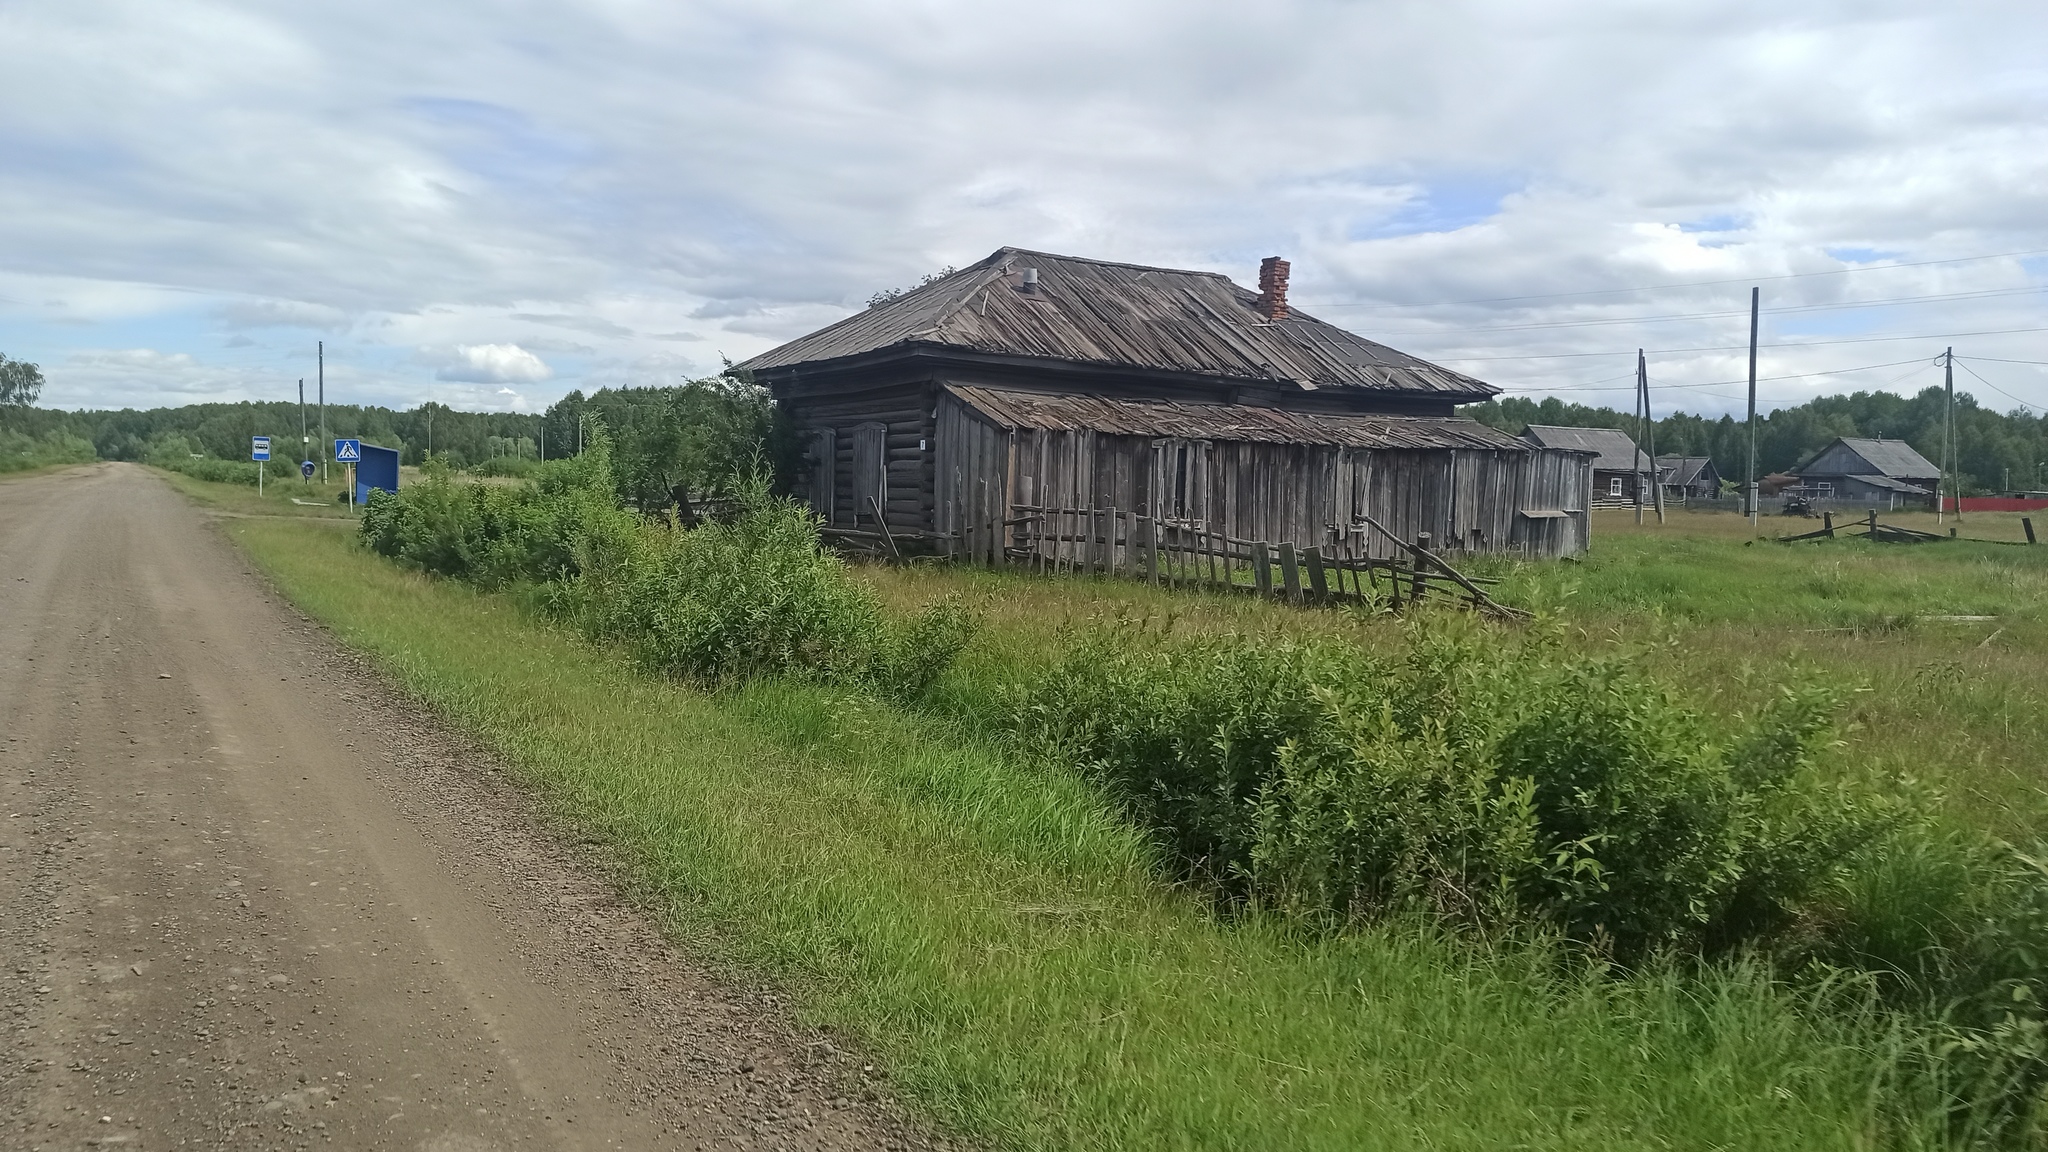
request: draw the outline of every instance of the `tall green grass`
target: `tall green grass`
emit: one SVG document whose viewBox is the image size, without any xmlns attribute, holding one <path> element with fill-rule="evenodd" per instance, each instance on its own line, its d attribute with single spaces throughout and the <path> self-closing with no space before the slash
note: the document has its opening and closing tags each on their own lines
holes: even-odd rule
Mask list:
<svg viewBox="0 0 2048 1152">
<path fill-rule="evenodd" d="M 1201 895 L 1160 884 L 1158 850 L 1079 774 L 1009 756 L 999 748 L 846 690 L 765 680 L 714 696 L 639 674 L 629 662 L 541 624 L 515 601 L 404 572 L 350 546 L 343 534 L 303 523 L 244 521 L 232 530 L 290 597 L 383 665 L 403 685 L 496 748 L 565 821 L 603 838 L 671 929 L 713 954 L 786 981 L 810 1020 L 849 1031 L 882 1054 L 909 1098 L 943 1123 L 994 1146 L 1024 1148 L 1572 1149 L 1945 1147 L 1941 1102 L 1900 1078 L 1920 1042 L 1883 1014 L 1855 1009 L 1820 1012 L 1753 962 L 1603 972 L 1538 948 L 1475 948 L 1398 917 L 1337 935 L 1302 931 L 1266 914 L 1222 919 Z"/>
</svg>

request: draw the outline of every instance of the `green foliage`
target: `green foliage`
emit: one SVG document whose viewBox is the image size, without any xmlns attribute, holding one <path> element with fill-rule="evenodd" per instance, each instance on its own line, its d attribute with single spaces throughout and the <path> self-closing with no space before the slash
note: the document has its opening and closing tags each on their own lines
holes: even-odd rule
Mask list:
<svg viewBox="0 0 2048 1152">
<path fill-rule="evenodd" d="M 0 356 L 0 406 L 14 406 L 25 407 L 34 404 L 45 382 L 37 364 Z"/>
<path fill-rule="evenodd" d="M 546 463 L 530 483 L 512 486 L 458 482 L 438 459 L 428 462 L 418 483 L 404 486 L 397 494 L 373 491 L 360 523 L 360 536 L 372 550 L 419 569 L 489 587 L 575 576 L 594 539 L 614 539 L 633 530 L 633 518 L 613 505 L 607 457 L 608 446 L 601 441 L 582 457 Z"/>
<path fill-rule="evenodd" d="M 95 458 L 91 443 L 59 431 L 51 431 L 38 436 L 0 428 L 0 473 L 19 471 L 59 464 L 90 462 Z"/>
<path fill-rule="evenodd" d="M 940 600 L 903 623 L 887 618 L 871 588 L 851 577 L 841 560 L 820 547 L 815 520 L 799 504 L 772 496 L 758 478 L 741 491 L 741 513 L 732 520 L 687 530 L 672 522 L 650 522 L 618 508 L 613 495 L 612 444 L 600 426 L 581 457 L 542 465 L 533 482 L 514 486 L 457 482 L 438 461 L 428 463 L 423 480 L 396 493 L 374 493 L 361 521 L 360 536 L 373 551 L 426 571 L 494 588 L 520 582 L 547 583 L 545 601 L 594 639 L 623 646 L 647 669 L 712 685 L 730 685 L 765 676 L 864 687 L 904 699 L 918 696 L 945 669 L 972 633 L 972 620 L 956 600 Z"/>
<path fill-rule="evenodd" d="M 1019 734 L 1085 766 L 1144 824 L 1159 831 L 1186 869 L 1242 897 L 1340 923 L 1416 909 L 1481 932 L 1534 927 L 1588 943 L 1631 963 L 1663 948 L 1712 954 L 1775 938 L 1858 849 L 1901 818 L 1898 803 L 1817 770 L 1832 743 L 1833 699 L 1818 689 L 1789 690 L 1765 713 L 1718 722 L 1690 707 L 1630 659 L 1574 657 L 1541 636 L 1518 641 L 1441 623 L 1415 627 L 1400 652 L 1387 655 L 1336 642 L 1227 635 L 1162 642 L 1126 626 L 1084 638 L 1028 694 Z"/>
<path fill-rule="evenodd" d="M 619 497 L 646 512 L 671 506 L 678 491 L 698 495 L 730 493 L 776 455 L 774 410 L 767 390 L 742 379 L 718 377 L 688 382 L 680 387 L 603 389 L 587 398 L 575 391 L 549 409 L 544 417 L 551 445 L 572 446 L 580 432 L 586 443 L 595 427 L 601 425 L 613 439 L 613 471 Z"/>
</svg>

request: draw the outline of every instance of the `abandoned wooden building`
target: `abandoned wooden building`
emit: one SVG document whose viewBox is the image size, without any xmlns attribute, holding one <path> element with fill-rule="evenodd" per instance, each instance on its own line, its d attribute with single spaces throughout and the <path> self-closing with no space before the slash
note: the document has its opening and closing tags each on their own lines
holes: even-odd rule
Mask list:
<svg viewBox="0 0 2048 1152">
<path fill-rule="evenodd" d="M 1053 510 L 1115 509 L 1231 537 L 1381 556 L 1398 546 L 1380 537 L 1430 534 L 1437 547 L 1557 556 L 1586 548 L 1590 453 L 1543 448 L 1455 414 L 1458 405 L 1491 398 L 1499 389 L 1328 325 L 1287 306 L 1288 262 L 1273 257 L 1261 265 L 1259 292 L 1241 287 L 1220 274 L 1139 266 L 1002 248 L 987 258 L 736 366 L 767 387 L 807 448 L 805 473 L 791 480 L 828 524 L 855 530 L 885 527 L 893 539 L 959 553 L 982 525 L 1010 548 L 1020 515 Z"/>
<path fill-rule="evenodd" d="M 1547 449 L 1574 450 L 1594 454 L 1591 466 L 1591 504 L 1595 507 L 1628 505 L 1636 502 L 1639 488 L 1643 502 L 1653 502 L 1655 493 L 1648 488 L 1652 462 L 1627 433 L 1614 428 L 1528 425 L 1522 437 L 1530 443 Z"/>
</svg>

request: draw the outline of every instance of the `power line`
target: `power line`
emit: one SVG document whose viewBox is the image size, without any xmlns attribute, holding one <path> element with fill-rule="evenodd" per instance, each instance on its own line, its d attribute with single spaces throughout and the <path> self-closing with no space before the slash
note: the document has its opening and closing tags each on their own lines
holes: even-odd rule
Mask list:
<svg viewBox="0 0 2048 1152">
<path fill-rule="evenodd" d="M 1966 363 L 1961 363 L 1962 368 L 1978 379 L 1988 387 L 2024 407 L 2037 412 L 2048 412 L 2048 410 L 2028 402 L 2003 390 L 1977 372 Z"/>
<path fill-rule="evenodd" d="M 1323 309 L 1346 308 L 1385 309 L 1433 307 L 1622 294 L 1683 288 L 1746 284 L 1839 275 L 1861 272 L 1973 262 L 2048 254 L 2048 248 L 1923 261 L 1852 267 L 1812 272 L 1683 282 L 1625 288 L 1398 304 L 1371 304 L 1323 305 Z"/>
<path fill-rule="evenodd" d="M 1760 348 L 1786 349 L 1882 342 L 1947 339 L 1980 336 L 2048 332 L 2048 327 L 2028 328 L 1905 336 L 1863 337 L 1789 343 L 1760 344 Z M 1600 352 L 1536 354 L 1472 357 L 1420 357 L 1434 363 L 1535 360 L 1625 355 L 1621 350 Z M 1723 351 L 1747 351 L 1747 344 L 1738 346 L 1707 346 L 1648 350 L 1649 355 Z"/>
<path fill-rule="evenodd" d="M 1889 387 L 1934 363 L 1926 357 L 1912 360 L 1892 362 L 1865 366 L 1764 377 L 1759 377 L 1759 383 L 1849 374 L 1909 364 L 1914 365 L 1913 370 L 1893 379 L 1882 387 Z M 1624 390 L 1619 386 L 1601 386 L 1601 381 L 1591 385 L 1578 385 L 1549 388 L 1536 386 L 1505 389 L 1511 392 L 1614 391 Z M 1747 384 L 1747 377 L 1738 380 L 1716 381 L 1699 384 L 1687 384 L 1667 381 L 1660 384 L 1661 388 L 1691 391 Z M 1625 378 L 1618 376 L 1604 379 L 1616 380 Z"/>
<path fill-rule="evenodd" d="M 1808 305 L 1797 305 L 1763 310 L 1764 315 L 1776 315 L 1847 310 L 1946 300 L 1981 299 L 2041 293 L 2048 287 L 2038 285 L 2021 288 L 2002 289 Z M 1747 309 L 1678 314 L 1598 318 L 1581 320 L 1505 325 L 1489 325 L 1485 331 L 1516 331 L 1673 322 L 1748 315 Z M 1427 335 L 1441 333 L 1440 329 L 1376 330 L 1376 334 L 1386 336 Z"/>
<path fill-rule="evenodd" d="M 1978 361 L 2039 366 L 2048 366 L 2048 361 L 2012 359 L 1980 356 L 1968 356 L 1958 358 Z"/>
</svg>

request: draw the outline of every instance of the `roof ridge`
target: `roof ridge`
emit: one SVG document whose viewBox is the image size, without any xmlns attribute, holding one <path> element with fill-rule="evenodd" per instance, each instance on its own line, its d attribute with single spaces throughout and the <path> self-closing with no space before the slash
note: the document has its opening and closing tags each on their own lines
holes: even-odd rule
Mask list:
<svg viewBox="0 0 2048 1152">
<path fill-rule="evenodd" d="M 1014 254 L 1107 267 L 1127 268 L 1147 272 L 1159 272 L 1217 278 L 1235 284 L 1226 273 L 1192 269 L 1176 268 L 1061 254 L 1006 245 L 991 255 Z"/>
</svg>

